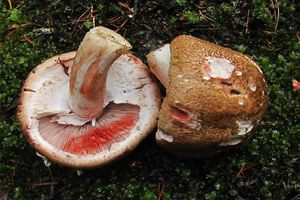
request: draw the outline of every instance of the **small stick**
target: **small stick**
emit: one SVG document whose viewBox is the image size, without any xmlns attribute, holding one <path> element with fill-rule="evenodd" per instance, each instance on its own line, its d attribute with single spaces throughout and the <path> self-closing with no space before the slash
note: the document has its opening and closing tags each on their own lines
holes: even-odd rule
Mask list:
<svg viewBox="0 0 300 200">
<path fill-rule="evenodd" d="M 11 174 L 11 185 L 14 186 L 14 182 L 15 172 L 14 170 Z"/>
<path fill-rule="evenodd" d="M 236 176 L 237 177 L 239 177 L 243 172 L 245 165 L 243 165 L 240 169 Z"/>
<path fill-rule="evenodd" d="M 246 28 L 245 32 L 246 34 L 249 33 L 249 21 L 250 15 L 250 11 L 248 8 L 247 19 L 246 24 Z"/>
<path fill-rule="evenodd" d="M 93 24 L 93 28 L 95 28 L 95 16 L 93 15 L 94 11 L 93 9 L 93 5 L 92 4 L 91 9 L 90 16 L 91 14 Z"/>
<path fill-rule="evenodd" d="M 32 186 L 36 187 L 37 185 L 37 187 L 42 186 L 49 186 L 50 185 L 51 186 L 56 185 L 59 183 L 57 182 L 45 182 L 41 183 L 31 183 L 30 186 Z"/>
<path fill-rule="evenodd" d="M 81 14 L 77 20 L 73 20 L 73 22 L 75 22 L 74 28 L 71 34 L 73 38 L 74 36 L 74 39 L 76 35 L 83 27 L 83 25 L 80 25 L 82 26 L 78 29 L 80 30 L 76 30 L 76 25 L 77 27 L 78 22 L 81 22 L 83 18 L 84 21 L 90 17 L 90 13 L 88 14 L 89 15 L 85 17 L 85 15 L 89 12 L 91 12 L 90 9 L 91 8 L 87 9 L 84 13 Z"/>
<path fill-rule="evenodd" d="M 33 41 L 27 36 L 26 35 L 25 33 L 23 36 L 23 37 L 26 41 L 32 45 L 33 45 Z"/>
<path fill-rule="evenodd" d="M 123 35 L 124 38 L 126 38 L 127 33 L 127 29 L 125 29 Z"/>
<path fill-rule="evenodd" d="M 7 30 L 13 30 L 6 34 L 5 38 L 4 36 L 5 40 L 7 38 L 11 35 L 18 29 L 26 26 L 32 24 L 30 23 L 27 23 L 23 24 L 19 24 L 21 25 L 17 24 L 12 24 L 9 28 L 8 26 Z"/>
<path fill-rule="evenodd" d="M 126 8 L 130 13 L 134 13 L 134 10 L 132 8 L 131 9 L 127 3 L 118 2 L 119 6 Z"/>
<path fill-rule="evenodd" d="M 124 22 L 114 31 L 116 32 L 120 31 L 121 28 L 128 22 L 129 18 L 125 19 Z"/>
<path fill-rule="evenodd" d="M 237 174 L 236 177 L 238 177 L 245 172 L 250 169 L 256 166 L 258 164 L 251 163 L 253 164 L 249 164 L 246 168 L 246 165 L 243 165 Z"/>
<path fill-rule="evenodd" d="M 11 35 L 16 32 L 16 28 L 15 30 L 13 30 L 6 34 L 4 38 L 5 39 L 9 38 L 10 36 Z"/>
<path fill-rule="evenodd" d="M 77 20 L 81 20 L 81 17 L 82 19 L 85 15 L 87 13 L 91 10 L 89 9 L 87 10 L 82 14 L 80 16 Z M 77 25 L 77 24 L 78 23 L 74 24 Z"/>
<path fill-rule="evenodd" d="M 53 184 L 50 184 L 50 197 L 52 197 L 54 192 L 54 184 L 52 183 L 55 183 L 53 177 L 52 172 L 49 166 L 48 168 L 51 179 L 51 183 Z"/>
<path fill-rule="evenodd" d="M 147 29 L 151 31 L 153 29 L 151 27 L 146 24 L 143 24 L 143 26 Z"/>
<path fill-rule="evenodd" d="M 276 19 L 275 24 L 274 31 L 276 32 L 278 28 L 279 21 L 280 15 L 280 2 L 279 2 L 276 0 L 275 0 L 276 4 L 275 2 L 275 6 L 277 9 L 276 8 L 277 14 L 275 16 L 275 21 Z"/>
<path fill-rule="evenodd" d="M 122 17 L 120 16 L 114 16 L 116 17 L 109 18 L 108 21 L 109 23 L 113 23 Z"/>
<path fill-rule="evenodd" d="M 13 9 L 11 0 L 8 0 L 9 8 L 11 11 Z"/>
<path fill-rule="evenodd" d="M 161 200 L 162 199 L 162 195 L 164 190 L 164 185 L 160 186 L 162 185 L 158 184 L 158 189 L 159 193 L 158 191 L 158 196 L 157 200 Z"/>
</svg>

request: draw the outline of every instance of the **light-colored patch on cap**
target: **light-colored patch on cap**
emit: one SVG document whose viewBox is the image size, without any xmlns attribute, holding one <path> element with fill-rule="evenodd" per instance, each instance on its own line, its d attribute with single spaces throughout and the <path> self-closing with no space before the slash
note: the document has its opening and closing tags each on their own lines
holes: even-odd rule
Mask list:
<svg viewBox="0 0 300 200">
<path fill-rule="evenodd" d="M 249 87 L 253 92 L 256 91 L 256 87 L 257 88 L 255 84 L 253 83 L 249 83 L 249 85 L 248 83 Z"/>
<path fill-rule="evenodd" d="M 230 61 L 224 58 L 211 57 L 207 57 L 206 64 L 205 62 L 206 66 L 204 67 L 203 68 L 203 79 L 208 80 L 211 78 L 217 78 L 226 79 L 230 78 L 235 67 L 234 66 Z"/>
<path fill-rule="evenodd" d="M 262 101 L 259 106 L 262 107 L 264 105 Z"/>
<path fill-rule="evenodd" d="M 182 101 L 177 100 L 175 100 L 174 103 L 175 106 L 182 103 L 180 102 Z"/>
<path fill-rule="evenodd" d="M 238 131 L 238 135 L 242 136 L 245 135 L 250 132 L 253 128 L 254 127 L 251 121 L 237 120 L 236 121 L 236 122 L 238 125 L 239 126 Z"/>
<path fill-rule="evenodd" d="M 180 74 L 176 76 L 178 77 L 176 78 L 182 78 L 184 76 Z"/>
<path fill-rule="evenodd" d="M 217 145 L 221 146 L 231 146 L 236 145 L 242 142 L 243 140 L 243 138 L 234 136 L 230 138 L 226 141 L 222 142 Z"/>
<path fill-rule="evenodd" d="M 202 120 L 197 117 L 193 117 L 193 119 L 191 119 L 187 125 L 192 129 L 199 131 L 202 127 Z"/>
<path fill-rule="evenodd" d="M 156 135 L 156 139 L 159 140 L 164 140 L 168 142 L 173 142 L 173 137 L 171 135 L 165 134 L 163 130 L 159 129 L 158 128 Z"/>
<path fill-rule="evenodd" d="M 206 80 L 210 80 L 211 79 L 209 75 L 205 73 L 203 75 L 203 79 Z"/>
<path fill-rule="evenodd" d="M 238 70 L 235 72 L 237 76 L 242 76 L 243 72 Z"/>
<path fill-rule="evenodd" d="M 240 98 L 239 101 L 239 105 L 244 105 L 245 101 L 245 99 L 244 98 Z"/>
</svg>

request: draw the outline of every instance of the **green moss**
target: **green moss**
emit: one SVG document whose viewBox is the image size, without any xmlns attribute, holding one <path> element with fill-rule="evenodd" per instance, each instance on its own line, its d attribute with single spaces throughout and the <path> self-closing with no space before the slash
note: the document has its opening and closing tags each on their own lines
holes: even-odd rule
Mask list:
<svg viewBox="0 0 300 200">
<path fill-rule="evenodd" d="M 188 2 L 185 0 L 176 0 L 176 2 L 179 6 L 183 6 Z"/>
<path fill-rule="evenodd" d="M 188 11 L 184 11 L 183 14 L 184 18 L 185 17 L 187 21 L 192 23 L 196 23 L 200 21 L 200 18 L 198 14 L 192 11 L 186 10 Z"/>
</svg>

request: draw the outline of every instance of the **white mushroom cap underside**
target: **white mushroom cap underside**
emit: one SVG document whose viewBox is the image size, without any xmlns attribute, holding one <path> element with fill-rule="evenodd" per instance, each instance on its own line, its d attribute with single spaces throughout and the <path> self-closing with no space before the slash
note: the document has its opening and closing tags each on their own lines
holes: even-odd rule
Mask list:
<svg viewBox="0 0 300 200">
<path fill-rule="evenodd" d="M 105 101 L 106 106 L 110 101 L 117 104 L 122 103 L 126 103 L 139 106 L 139 119 L 132 130 L 128 133 L 128 137 L 117 143 L 113 143 L 111 147 L 100 152 L 94 155 L 86 155 L 82 156 L 69 153 L 56 148 L 43 139 L 39 131 L 39 118 L 46 115 L 58 113 L 68 113 L 70 109 L 68 105 L 68 88 L 69 77 L 64 72 L 63 67 L 59 64 L 58 59 L 62 60 L 70 60 L 64 64 L 70 67 L 77 52 L 71 52 L 51 58 L 34 69 L 34 73 L 32 72 L 27 79 L 23 87 L 23 91 L 21 97 L 19 118 L 23 128 L 25 127 L 29 140 L 41 154 L 47 155 L 51 155 L 52 159 L 62 164 L 80 168 L 83 166 L 96 166 L 110 162 L 112 159 L 120 156 L 134 148 L 151 130 L 155 128 L 160 104 L 160 95 L 159 90 L 155 83 L 150 78 L 148 69 L 135 57 L 129 54 L 123 55 L 111 66 L 107 79 L 107 91 Z M 58 86 L 53 92 L 47 93 L 49 98 L 42 97 L 44 91 L 50 79 L 51 84 Z M 49 113 L 43 112 L 45 107 L 49 108 Z"/>
</svg>

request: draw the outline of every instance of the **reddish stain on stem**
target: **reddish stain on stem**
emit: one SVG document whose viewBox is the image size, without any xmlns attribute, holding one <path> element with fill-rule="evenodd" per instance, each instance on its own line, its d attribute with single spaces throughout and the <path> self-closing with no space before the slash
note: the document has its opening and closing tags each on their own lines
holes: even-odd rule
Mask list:
<svg viewBox="0 0 300 200">
<path fill-rule="evenodd" d="M 102 77 L 98 76 L 98 70 L 99 72 L 98 65 L 98 61 L 96 61 L 90 65 L 85 73 L 83 83 L 80 89 L 80 93 L 90 99 L 92 99 L 96 96 L 98 96 L 93 92 L 96 91 L 98 92 L 97 88 L 103 86 L 104 82 L 106 77 Z M 101 79 L 102 84 L 97 84 Z M 101 76 L 106 76 L 106 74 L 104 74 Z"/>
</svg>

